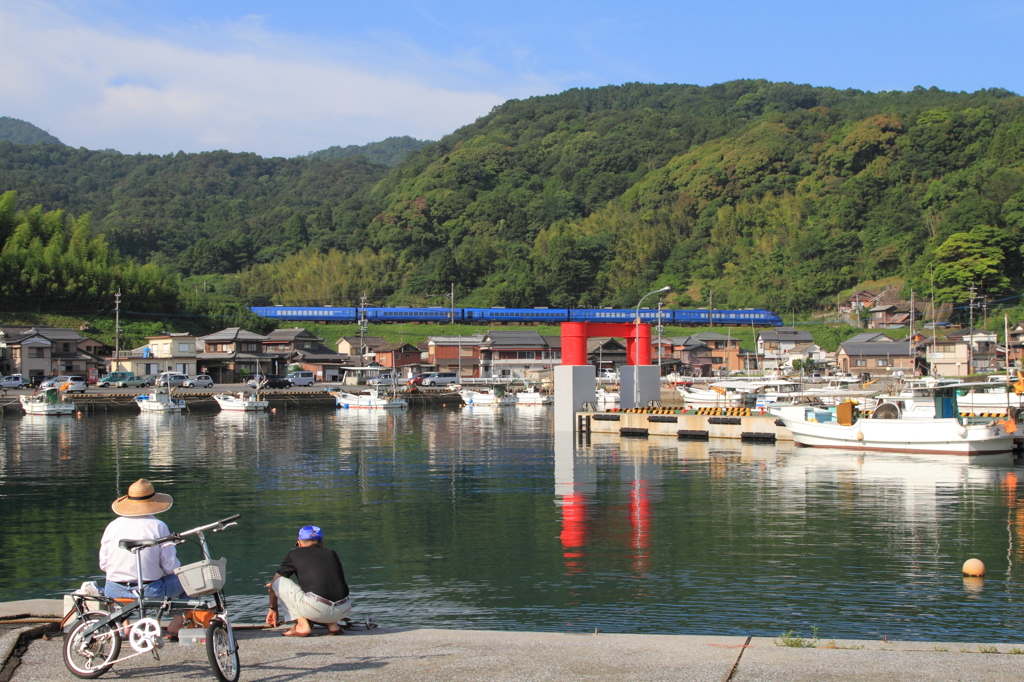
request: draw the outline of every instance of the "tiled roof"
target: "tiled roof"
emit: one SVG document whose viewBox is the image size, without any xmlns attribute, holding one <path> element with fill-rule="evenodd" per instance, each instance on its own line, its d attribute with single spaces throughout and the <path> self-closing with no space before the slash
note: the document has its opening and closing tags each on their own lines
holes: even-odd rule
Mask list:
<svg viewBox="0 0 1024 682">
<path fill-rule="evenodd" d="M 907 341 L 897 341 L 899 342 L 885 343 L 870 342 L 866 343 L 855 343 L 845 342 L 840 345 L 841 349 L 850 357 L 866 356 L 873 357 L 883 357 L 887 356 L 904 357 L 916 355 L 913 345 Z"/>
<path fill-rule="evenodd" d="M 852 337 L 846 340 L 846 343 L 861 343 L 874 342 L 889 343 L 895 340 L 879 332 L 863 332 Z"/>
<path fill-rule="evenodd" d="M 496 346 L 502 346 L 528 348 L 542 348 L 547 347 L 545 340 L 537 331 L 529 330 L 494 330 L 487 332 L 484 341 L 485 345 L 493 347 Z"/>
<path fill-rule="evenodd" d="M 218 343 L 234 341 L 263 341 L 266 337 L 238 327 L 231 327 L 200 338 L 204 343 Z"/>
<path fill-rule="evenodd" d="M 793 328 L 781 327 L 776 329 L 763 331 L 759 333 L 758 337 L 764 341 L 789 341 L 794 342 L 813 341 L 813 337 L 809 331 L 799 330 Z"/>
<path fill-rule="evenodd" d="M 292 341 L 298 338 L 317 340 L 324 340 L 305 329 L 296 327 L 288 329 L 276 329 L 270 332 L 265 338 L 266 341 Z"/>
<path fill-rule="evenodd" d="M 427 341 L 436 345 L 466 345 L 476 345 L 480 343 L 484 340 L 485 334 L 480 333 L 469 336 L 429 336 Z"/>
</svg>

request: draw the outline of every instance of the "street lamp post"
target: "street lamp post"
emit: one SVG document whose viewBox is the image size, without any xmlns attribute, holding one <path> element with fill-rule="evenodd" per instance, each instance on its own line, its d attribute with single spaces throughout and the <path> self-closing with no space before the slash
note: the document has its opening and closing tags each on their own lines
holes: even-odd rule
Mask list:
<svg viewBox="0 0 1024 682">
<path fill-rule="evenodd" d="M 644 295 L 640 300 L 636 308 L 635 329 L 634 358 L 634 371 L 633 375 L 634 391 L 634 407 L 639 407 L 640 398 L 639 381 L 639 361 L 640 355 L 639 348 L 640 310 L 642 304 L 645 299 L 651 295 L 655 294 L 664 293 L 671 291 L 671 286 L 666 286 Z"/>
</svg>

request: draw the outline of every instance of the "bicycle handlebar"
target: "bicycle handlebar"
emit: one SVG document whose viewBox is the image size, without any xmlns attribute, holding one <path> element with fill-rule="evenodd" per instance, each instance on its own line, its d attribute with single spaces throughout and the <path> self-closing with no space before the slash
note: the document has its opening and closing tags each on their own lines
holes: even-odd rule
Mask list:
<svg viewBox="0 0 1024 682">
<path fill-rule="evenodd" d="M 233 525 L 238 525 L 233 522 L 240 518 L 241 514 L 236 514 L 215 522 L 177 533 L 173 533 L 167 536 L 153 540 L 145 541 L 146 543 L 159 544 L 166 542 L 174 542 L 178 543 L 182 542 L 184 536 L 195 534 L 211 529 L 215 532 L 219 532 Z"/>
</svg>

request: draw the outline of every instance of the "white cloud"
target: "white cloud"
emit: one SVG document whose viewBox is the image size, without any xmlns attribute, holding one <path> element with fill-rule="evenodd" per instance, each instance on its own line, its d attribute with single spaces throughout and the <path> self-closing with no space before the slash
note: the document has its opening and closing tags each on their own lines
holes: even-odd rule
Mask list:
<svg viewBox="0 0 1024 682">
<path fill-rule="evenodd" d="M 473 86 L 473 74 L 490 68 L 469 55 L 461 65 L 393 39 L 387 50 L 381 46 L 327 45 L 310 41 L 304 50 L 301 36 L 271 34 L 256 17 L 232 26 L 207 29 L 200 43 L 187 37 L 138 35 L 118 27 L 90 26 L 43 3 L 0 8 L 5 38 L 0 44 L 0 90 L 8 95 L 0 114 L 29 120 L 74 146 L 160 153 L 224 149 L 291 156 L 337 144 L 363 143 L 403 134 L 435 139 L 477 118 L 516 93 L 500 93 Z M 369 64 L 373 55 L 387 52 L 415 57 L 404 70 L 396 59 Z M 527 77 L 509 90 L 543 87 L 535 78 Z M 437 84 L 437 72 L 448 82 L 462 80 L 462 89 Z"/>
</svg>

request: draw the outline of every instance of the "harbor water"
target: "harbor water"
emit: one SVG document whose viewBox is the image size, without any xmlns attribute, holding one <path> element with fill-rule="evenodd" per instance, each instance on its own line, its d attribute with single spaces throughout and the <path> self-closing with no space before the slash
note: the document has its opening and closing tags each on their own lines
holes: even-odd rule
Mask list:
<svg viewBox="0 0 1024 682">
<path fill-rule="evenodd" d="M 776 636 L 789 630 L 825 638 L 876 638 L 982 642 L 1024 640 L 1024 506 L 1019 489 L 1024 470 L 1005 457 L 968 461 L 965 457 L 856 453 L 729 441 L 683 442 L 668 438 L 626 439 L 598 434 L 582 445 L 552 432 L 550 407 L 313 411 L 266 414 L 111 415 L 83 417 L 5 417 L 0 422 L 0 600 L 56 596 L 98 576 L 97 551 L 102 530 L 113 517 L 109 504 L 135 480 L 145 476 L 174 497 L 174 506 L 160 517 L 178 531 L 239 512 L 240 526 L 212 537 L 214 554 L 228 557 L 228 594 L 241 621 L 262 620 L 266 599 L 264 587 L 303 524 L 319 524 L 344 563 L 354 600 L 353 616 L 395 626 L 558 631 Z M 984 580 L 962 578 L 959 567 L 969 557 L 982 558 L 989 570 Z M 177 550 L 184 563 L 198 559 L 198 549 L 186 543 Z"/>
</svg>

